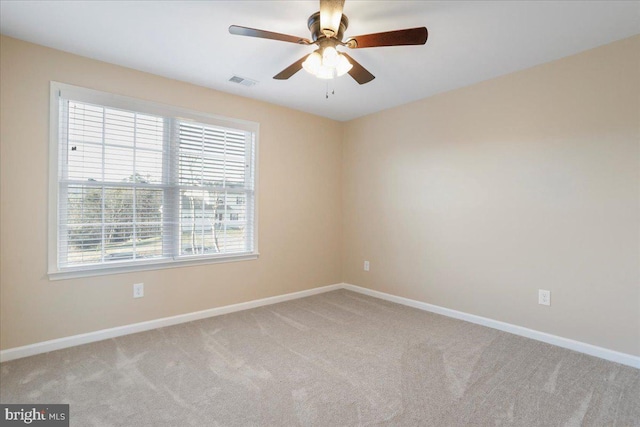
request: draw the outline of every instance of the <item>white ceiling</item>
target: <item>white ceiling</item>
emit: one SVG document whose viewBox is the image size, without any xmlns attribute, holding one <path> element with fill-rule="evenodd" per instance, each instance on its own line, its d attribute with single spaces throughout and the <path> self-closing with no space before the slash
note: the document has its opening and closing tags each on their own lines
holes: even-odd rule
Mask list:
<svg viewBox="0 0 640 427">
<path fill-rule="evenodd" d="M 350 50 L 349 54 L 377 77 L 371 82 L 361 86 L 347 75 L 331 81 L 328 88 L 336 93 L 325 99 L 327 83 L 301 71 L 285 82 L 271 77 L 315 48 L 309 46 L 230 35 L 227 28 L 232 24 L 262 29 L 309 38 L 306 19 L 319 8 L 317 1 L 19 1 L 0 0 L 0 32 L 6 35 L 77 54 L 226 92 L 270 102 L 338 120 L 347 120 L 546 62 L 640 33 L 640 1 L 370 1 L 346 0 L 344 11 L 350 22 L 345 37 L 426 25 L 430 33 L 426 46 L 388 47 Z M 233 74 L 259 81 L 250 89 L 227 81 Z"/>
</svg>

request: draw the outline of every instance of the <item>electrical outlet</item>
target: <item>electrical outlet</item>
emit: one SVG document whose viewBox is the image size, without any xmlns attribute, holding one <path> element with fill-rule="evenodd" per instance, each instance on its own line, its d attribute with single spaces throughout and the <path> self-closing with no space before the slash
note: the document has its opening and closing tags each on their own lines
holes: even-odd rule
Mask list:
<svg viewBox="0 0 640 427">
<path fill-rule="evenodd" d="M 364 261 L 364 271 L 369 271 L 370 265 L 369 261 Z"/>
<path fill-rule="evenodd" d="M 539 294 L 538 303 L 541 305 L 545 305 L 550 306 L 550 291 L 546 290 L 539 289 Z"/>
<path fill-rule="evenodd" d="M 133 285 L 133 298 L 140 298 L 144 296 L 144 283 L 138 283 Z"/>
</svg>

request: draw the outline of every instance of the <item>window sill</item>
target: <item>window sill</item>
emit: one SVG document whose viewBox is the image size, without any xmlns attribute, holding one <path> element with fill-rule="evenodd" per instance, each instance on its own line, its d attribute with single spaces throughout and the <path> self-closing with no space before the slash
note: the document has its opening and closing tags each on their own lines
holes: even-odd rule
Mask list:
<svg viewBox="0 0 640 427">
<path fill-rule="evenodd" d="M 202 265 L 251 260 L 255 260 L 259 257 L 259 253 L 253 253 L 251 254 L 233 255 L 208 258 L 187 259 L 173 260 L 163 260 L 141 264 L 129 264 L 125 263 L 115 266 L 106 266 L 102 265 L 71 268 L 60 271 L 48 272 L 49 281 L 54 281 L 68 279 L 94 276 L 118 274 L 133 272 L 175 268 Z"/>
</svg>

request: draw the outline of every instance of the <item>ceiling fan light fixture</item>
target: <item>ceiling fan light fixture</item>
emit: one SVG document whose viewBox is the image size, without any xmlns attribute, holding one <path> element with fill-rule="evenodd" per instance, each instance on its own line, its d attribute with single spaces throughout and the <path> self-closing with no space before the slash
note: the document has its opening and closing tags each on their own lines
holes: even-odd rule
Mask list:
<svg viewBox="0 0 640 427">
<path fill-rule="evenodd" d="M 332 79 L 337 76 L 341 76 L 348 72 L 353 66 L 344 55 L 340 54 L 333 46 L 326 46 L 321 50 L 317 50 L 309 55 L 302 64 L 302 68 L 309 73 L 320 79 Z"/>
<path fill-rule="evenodd" d="M 302 64 L 303 68 L 308 72 L 313 75 L 317 75 L 318 71 L 322 65 L 322 56 L 316 51 L 308 56 L 306 60 Z"/>
<path fill-rule="evenodd" d="M 344 55 L 339 55 L 338 57 L 338 61 L 336 67 L 336 72 L 337 76 L 341 76 L 351 70 L 353 66 L 347 59 Z"/>
<path fill-rule="evenodd" d="M 334 78 L 336 74 L 336 70 L 334 67 L 330 67 L 323 64 L 318 70 L 318 72 L 314 75 L 317 77 L 321 79 L 332 79 Z"/>
<path fill-rule="evenodd" d="M 328 67 L 336 67 L 338 63 L 339 57 L 338 51 L 332 46 L 327 46 L 323 49 L 322 58 L 322 64 Z"/>
</svg>

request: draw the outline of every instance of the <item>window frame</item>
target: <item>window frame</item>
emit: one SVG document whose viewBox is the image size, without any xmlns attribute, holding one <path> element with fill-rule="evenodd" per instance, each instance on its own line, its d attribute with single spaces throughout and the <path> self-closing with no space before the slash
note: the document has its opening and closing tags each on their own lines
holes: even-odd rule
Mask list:
<svg viewBox="0 0 640 427">
<path fill-rule="evenodd" d="M 51 81 L 50 88 L 49 182 L 48 191 L 48 274 L 49 280 L 58 280 L 79 277 L 116 274 L 129 272 L 173 268 L 185 266 L 251 260 L 259 258 L 258 243 L 258 186 L 259 124 L 255 122 L 230 118 L 139 99 Z M 60 212 L 59 153 L 60 123 L 60 96 L 78 101 L 127 110 L 220 127 L 248 131 L 254 134 L 253 155 L 253 251 L 249 253 L 216 255 L 200 255 L 196 257 L 167 258 L 147 260 L 137 260 L 131 263 L 82 265 L 60 268 L 58 264 L 58 250 L 59 236 L 58 223 Z"/>
</svg>

